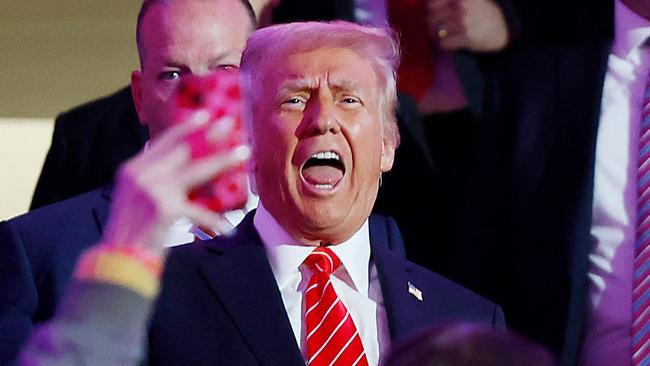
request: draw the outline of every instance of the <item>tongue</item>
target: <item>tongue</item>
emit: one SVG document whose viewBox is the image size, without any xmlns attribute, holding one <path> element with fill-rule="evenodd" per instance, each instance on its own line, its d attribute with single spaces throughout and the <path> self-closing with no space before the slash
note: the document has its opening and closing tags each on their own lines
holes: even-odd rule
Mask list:
<svg viewBox="0 0 650 366">
<path fill-rule="evenodd" d="M 302 173 L 304 177 L 307 182 L 314 185 L 321 184 L 325 184 L 336 185 L 343 177 L 343 173 L 340 169 L 333 167 L 332 166 L 320 166 L 314 166 L 303 169 Z"/>
</svg>

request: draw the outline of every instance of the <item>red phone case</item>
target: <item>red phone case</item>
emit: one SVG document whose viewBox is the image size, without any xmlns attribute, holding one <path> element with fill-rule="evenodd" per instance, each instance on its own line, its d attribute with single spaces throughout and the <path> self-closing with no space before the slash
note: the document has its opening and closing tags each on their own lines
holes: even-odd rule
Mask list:
<svg viewBox="0 0 650 366">
<path fill-rule="evenodd" d="M 208 128 L 202 128 L 189 135 L 187 139 L 190 145 L 192 159 L 200 159 L 207 156 L 226 152 L 246 142 L 245 134 L 241 118 L 241 102 L 238 72 L 230 70 L 219 70 L 208 75 L 199 76 L 195 75 L 190 75 L 183 78 L 177 87 L 175 94 L 176 109 L 174 117 L 179 123 L 188 120 L 194 112 L 205 111 L 209 114 L 208 126 L 224 122 L 225 117 L 231 119 L 234 125 L 231 131 L 226 138 L 221 138 L 218 142 L 209 141 L 206 136 Z M 243 163 L 218 175 L 209 182 L 191 191 L 189 199 L 208 208 L 213 211 L 220 213 L 242 208 L 247 200 L 247 173 Z"/>
</svg>

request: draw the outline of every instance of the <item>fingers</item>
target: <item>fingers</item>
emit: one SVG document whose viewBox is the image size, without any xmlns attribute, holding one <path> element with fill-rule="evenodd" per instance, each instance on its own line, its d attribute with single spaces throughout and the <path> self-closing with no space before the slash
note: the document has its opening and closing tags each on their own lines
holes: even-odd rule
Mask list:
<svg viewBox="0 0 650 366">
<path fill-rule="evenodd" d="M 187 166 L 178 176 L 178 181 L 180 185 L 190 188 L 195 187 L 206 182 L 213 177 L 229 169 L 247 161 L 251 154 L 251 149 L 245 145 L 241 145 L 233 150 L 224 154 L 217 155 L 198 160 Z"/>
<path fill-rule="evenodd" d="M 428 4 L 428 20 L 429 32 L 431 39 L 439 41 L 439 45 L 443 50 L 454 51 L 460 49 L 467 49 L 478 52 L 496 52 L 506 47 L 509 41 L 509 32 L 506 20 L 499 5 L 492 0 L 430 0 Z"/>
<path fill-rule="evenodd" d="M 235 120 L 231 117 L 225 117 L 216 123 L 207 131 L 206 136 L 208 140 L 212 142 L 216 142 L 225 138 L 231 134 L 235 127 Z"/>
<path fill-rule="evenodd" d="M 447 39 L 454 38 L 453 44 L 461 40 L 466 38 L 466 33 L 463 21 L 462 1 L 458 0 L 432 0 L 427 3 L 427 9 L 428 13 L 427 22 L 429 29 L 429 34 L 432 40 L 441 42 Z"/>
<path fill-rule="evenodd" d="M 507 22 L 500 6 L 494 0 L 463 0 L 468 3 L 466 12 L 465 21 L 469 42 L 469 49 L 476 52 L 496 52 L 504 49 L 508 44 L 510 40 L 510 36 Z"/>
<path fill-rule="evenodd" d="M 451 35 L 440 39 L 439 44 L 440 48 L 447 51 L 454 51 L 466 48 L 469 43 L 469 40 L 466 34 L 461 33 L 459 34 Z"/>
<path fill-rule="evenodd" d="M 163 134 L 149 146 L 147 150 L 128 163 L 131 170 L 135 170 L 140 177 L 147 180 L 164 178 L 165 174 L 170 171 L 183 169 L 191 161 L 193 143 L 188 137 L 199 136 L 203 144 L 217 144 L 231 133 L 234 127 L 234 122 L 232 118 L 225 118 L 210 125 L 205 134 L 205 138 L 196 134 L 200 129 L 205 128 L 208 120 L 208 115 L 204 113 L 197 113 L 191 120 L 174 127 Z"/>
<path fill-rule="evenodd" d="M 436 34 L 434 34 L 440 42 L 448 38 L 462 36 L 466 35 L 464 27 L 457 21 L 450 21 L 440 24 L 436 29 Z M 444 29 L 445 34 L 441 34 L 441 29 Z"/>
<path fill-rule="evenodd" d="M 193 158 L 191 136 L 199 136 L 198 140 L 205 146 L 218 145 L 231 136 L 235 125 L 234 121 L 226 119 L 208 124 L 208 117 L 199 113 L 190 120 L 168 130 L 153 141 L 147 150 L 129 161 L 120 169 L 113 197 L 113 203 L 106 236 L 107 240 L 157 251 L 164 247 L 162 241 L 169 226 L 180 217 L 186 217 L 200 225 L 216 228 L 218 232 L 227 231 L 229 227 L 218 214 L 190 201 L 188 197 L 190 191 L 228 169 L 245 162 L 250 155 L 250 147 L 241 146 L 215 155 L 210 148 L 206 154 Z"/>
<path fill-rule="evenodd" d="M 145 156 L 156 158 L 168 154 L 171 150 L 183 146 L 183 141 L 187 135 L 204 127 L 209 122 L 209 113 L 205 111 L 201 111 L 194 114 L 189 120 L 179 124 L 169 129 L 162 134 L 158 136 L 156 140 L 151 141 L 146 151 Z"/>
<path fill-rule="evenodd" d="M 208 223 L 201 224 L 197 224 L 193 225 L 191 231 L 194 235 L 200 239 L 205 240 L 209 239 L 217 235 L 227 235 L 233 233 L 234 226 L 226 219 L 222 216 L 218 216 L 220 217 Z"/>
<path fill-rule="evenodd" d="M 430 28 L 433 29 L 443 24 L 456 21 L 458 17 L 458 9 L 459 9 L 457 0 L 432 0 L 427 3 L 428 14 L 427 18 Z"/>
<path fill-rule="evenodd" d="M 126 175 L 137 178 L 142 183 L 159 181 L 165 178 L 170 170 L 178 169 L 185 165 L 190 158 L 189 146 L 178 146 L 166 154 L 160 154 L 157 156 L 147 156 L 129 163 L 125 167 L 120 173 Z"/>
<path fill-rule="evenodd" d="M 184 205 L 179 210 L 183 217 L 187 217 L 196 225 L 207 228 L 219 233 L 228 231 L 230 229 L 223 222 L 224 220 L 221 215 L 201 206 L 193 204 L 188 200 L 186 200 Z"/>
</svg>

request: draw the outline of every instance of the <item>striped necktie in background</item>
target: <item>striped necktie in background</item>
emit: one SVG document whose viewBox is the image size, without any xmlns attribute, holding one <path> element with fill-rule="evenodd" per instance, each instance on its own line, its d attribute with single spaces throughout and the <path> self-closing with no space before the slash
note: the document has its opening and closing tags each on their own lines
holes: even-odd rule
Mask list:
<svg viewBox="0 0 650 366">
<path fill-rule="evenodd" d="M 632 341 L 633 365 L 650 365 L 650 78 L 648 78 L 644 94 L 639 143 L 639 155 L 637 177 L 637 223 L 635 247 L 634 272 L 632 302 L 633 300 L 632 319 Z"/>
<path fill-rule="evenodd" d="M 328 247 L 318 247 L 307 257 L 304 263 L 313 271 L 305 294 L 306 298 L 306 313 L 305 317 L 307 337 L 307 365 L 312 366 L 351 366 L 355 365 L 367 366 L 368 363 L 360 336 L 348 310 L 335 291 L 331 281 L 331 275 L 341 264 L 340 259 Z"/>
</svg>

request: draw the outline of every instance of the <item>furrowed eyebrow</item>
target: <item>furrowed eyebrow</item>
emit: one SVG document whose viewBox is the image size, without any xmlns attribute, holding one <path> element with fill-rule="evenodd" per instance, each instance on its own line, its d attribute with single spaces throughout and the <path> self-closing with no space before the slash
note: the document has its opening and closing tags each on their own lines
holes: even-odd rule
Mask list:
<svg viewBox="0 0 650 366">
<path fill-rule="evenodd" d="M 159 67 L 166 68 L 174 68 L 184 70 L 182 69 L 187 69 L 187 66 L 181 62 L 177 62 L 173 61 L 170 59 L 165 58 L 161 60 L 162 62 L 159 66 Z"/>
<path fill-rule="evenodd" d="M 315 87 L 315 83 L 313 80 L 303 79 L 296 79 L 292 80 L 289 80 L 283 83 L 279 90 L 282 91 L 289 91 L 304 90 L 311 89 Z"/>
<path fill-rule="evenodd" d="M 318 81 L 311 79 L 305 79 L 298 78 L 285 81 L 278 89 L 276 96 L 281 98 L 287 94 L 298 92 L 309 92 L 317 87 Z M 328 81 L 331 88 L 339 92 L 347 92 L 356 94 L 360 93 L 358 82 L 354 80 L 340 78 L 342 79 L 333 79 Z"/>
<path fill-rule="evenodd" d="M 336 89 L 348 91 L 356 91 L 358 88 L 358 82 L 348 79 L 333 79 L 335 80 L 330 80 L 330 83 L 331 87 Z"/>
<path fill-rule="evenodd" d="M 315 88 L 316 83 L 312 80 L 304 79 L 291 79 L 293 80 L 288 80 L 283 83 L 278 90 L 276 94 L 278 97 L 282 97 L 287 94 L 290 94 L 296 92 L 308 92 Z"/>
</svg>

